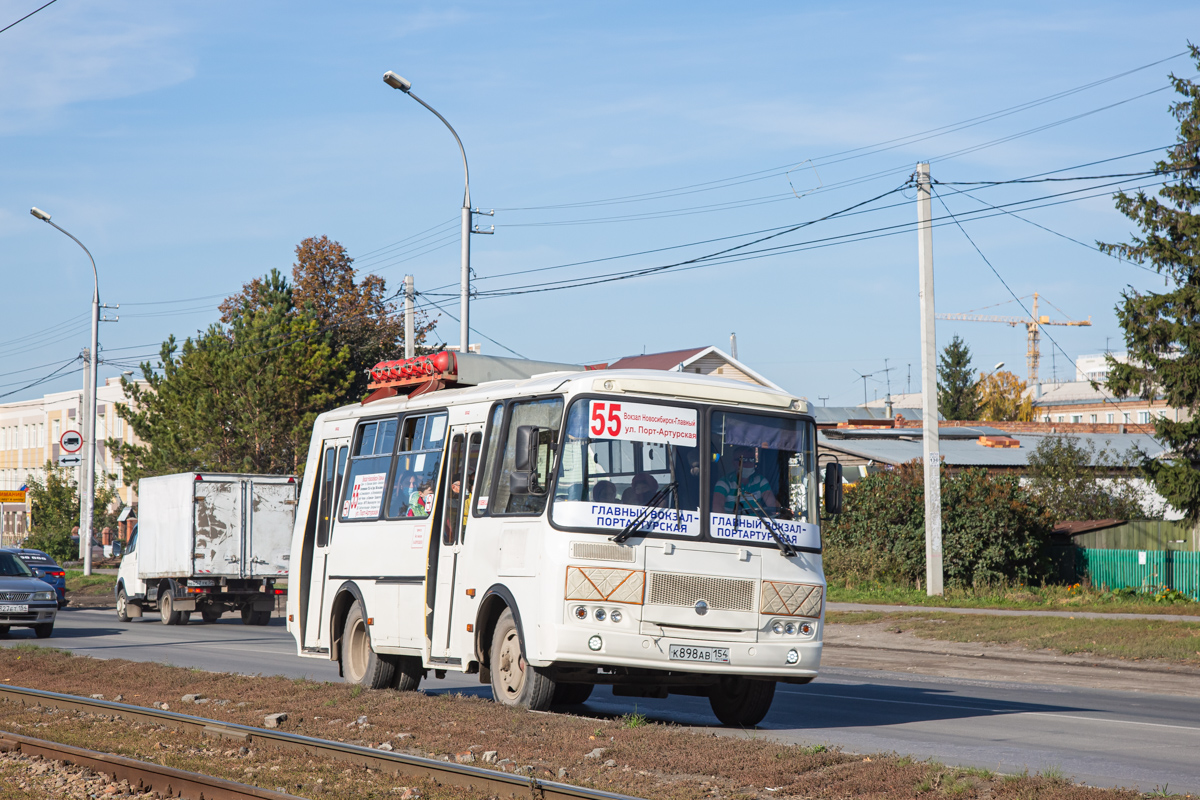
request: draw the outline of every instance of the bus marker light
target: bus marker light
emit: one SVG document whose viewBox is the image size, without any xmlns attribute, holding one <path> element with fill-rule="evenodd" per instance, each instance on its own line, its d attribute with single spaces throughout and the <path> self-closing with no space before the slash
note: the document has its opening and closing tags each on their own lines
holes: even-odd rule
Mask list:
<svg viewBox="0 0 1200 800">
<path fill-rule="evenodd" d="M 577 619 L 584 620 L 587 618 L 588 614 L 587 608 L 583 606 L 575 607 L 574 614 Z"/>
<path fill-rule="evenodd" d="M 786 660 L 788 664 L 794 664 L 798 663 L 799 659 L 799 655 L 798 651 L 794 649 L 790 649 L 786 656 Z"/>
<path fill-rule="evenodd" d="M 373 625 L 373 617 L 368 617 L 366 621 L 367 625 L 369 626 Z"/>
<path fill-rule="evenodd" d="M 466 625 L 466 630 L 468 633 L 473 632 L 473 624 L 469 623 L 467 624 Z"/>
<path fill-rule="evenodd" d="M 598 635 L 592 635 L 588 641 L 588 647 L 593 651 L 599 651 L 603 645 L 602 638 Z"/>
<path fill-rule="evenodd" d="M 465 590 L 466 596 L 473 598 L 476 596 L 476 591 L 473 587 Z"/>
<path fill-rule="evenodd" d="M 812 634 L 814 630 L 812 624 L 808 623 L 801 624 L 799 629 L 801 634 L 805 636 L 808 636 Z"/>
</svg>

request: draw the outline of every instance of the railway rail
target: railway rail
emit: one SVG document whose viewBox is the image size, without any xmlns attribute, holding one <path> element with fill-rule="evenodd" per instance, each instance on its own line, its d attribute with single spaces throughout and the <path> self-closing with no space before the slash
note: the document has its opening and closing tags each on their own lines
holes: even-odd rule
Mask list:
<svg viewBox="0 0 1200 800">
<path fill-rule="evenodd" d="M 536 800 L 638 800 L 630 796 L 539 779 L 534 775 L 520 776 L 463 764 L 452 763 L 300 735 L 139 706 L 27 688 L 0 685 L 0 700 L 86 713 L 114 715 L 118 717 L 247 743 L 252 741 L 284 749 L 298 750 L 311 755 L 418 779 L 427 779 L 469 790 L 479 795 Z M 204 793 L 204 798 L 229 797 L 285 798 L 289 795 L 246 787 L 261 794 L 223 795 Z M 0 739 L 18 740 L 27 738 L 0 731 Z M 101 753 L 93 754 L 111 759 L 122 757 Z M 108 772 L 112 770 L 87 765 L 94 770 Z M 52 756 L 59 760 L 72 760 L 61 756 Z M 168 768 L 150 764 L 161 771 Z"/>
</svg>

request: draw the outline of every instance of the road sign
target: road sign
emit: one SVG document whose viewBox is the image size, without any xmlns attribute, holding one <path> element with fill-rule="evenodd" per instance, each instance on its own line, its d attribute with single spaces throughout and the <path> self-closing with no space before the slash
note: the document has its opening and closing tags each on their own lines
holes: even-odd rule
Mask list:
<svg viewBox="0 0 1200 800">
<path fill-rule="evenodd" d="M 76 467 L 81 465 L 83 461 L 83 457 L 80 455 L 65 454 L 63 455 L 59 455 L 57 463 L 59 467 Z"/>
<path fill-rule="evenodd" d="M 26 493 L 23 491 L 0 491 L 0 503 L 19 503 L 24 504 L 26 501 Z"/>
<path fill-rule="evenodd" d="M 63 451 L 67 453 L 76 453 L 80 451 L 83 445 L 83 439 L 80 433 L 75 431 L 65 431 L 60 438 L 60 446 Z"/>
</svg>

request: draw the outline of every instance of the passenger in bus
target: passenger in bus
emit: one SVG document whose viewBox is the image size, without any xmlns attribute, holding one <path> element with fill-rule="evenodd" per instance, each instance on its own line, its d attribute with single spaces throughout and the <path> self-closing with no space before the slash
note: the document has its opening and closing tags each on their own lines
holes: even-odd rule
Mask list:
<svg viewBox="0 0 1200 800">
<path fill-rule="evenodd" d="M 610 481 L 606 480 L 600 480 L 592 488 L 591 499 L 596 502 L 611 503 L 615 503 L 617 499 L 617 494 L 616 485 Z"/>
<path fill-rule="evenodd" d="M 421 486 L 419 490 L 413 495 L 408 513 L 409 517 L 427 517 L 431 513 L 434 499 L 433 487 L 428 483 Z"/>
<path fill-rule="evenodd" d="M 718 469 L 723 471 L 723 475 L 716 482 L 713 491 L 712 512 L 717 513 L 733 514 L 736 510 L 739 475 L 741 492 L 743 497 L 741 510 L 743 513 L 754 510 L 754 505 L 746 498 L 753 498 L 764 508 L 769 515 L 778 515 L 780 505 L 769 483 L 757 470 L 757 460 L 754 447 L 735 446 L 722 455 L 718 463 Z"/>
<path fill-rule="evenodd" d="M 645 472 L 636 472 L 632 479 L 631 486 L 622 493 L 622 504 L 648 505 L 659 489 L 657 479 Z"/>
</svg>

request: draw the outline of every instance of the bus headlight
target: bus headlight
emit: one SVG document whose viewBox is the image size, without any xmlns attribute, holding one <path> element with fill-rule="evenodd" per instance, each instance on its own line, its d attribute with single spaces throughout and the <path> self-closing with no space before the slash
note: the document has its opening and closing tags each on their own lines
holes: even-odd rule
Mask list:
<svg viewBox="0 0 1200 800">
<path fill-rule="evenodd" d="M 606 618 L 606 614 L 605 610 L 601 608 L 597 608 L 594 612 L 594 616 L 597 621 L 602 621 Z"/>
<path fill-rule="evenodd" d="M 618 609 L 613 609 L 609 615 L 611 622 L 616 623 L 620 623 L 623 616 L 622 612 Z"/>
<path fill-rule="evenodd" d="M 599 651 L 603 645 L 602 638 L 598 635 L 592 635 L 588 641 L 588 646 L 591 651 Z"/>
<path fill-rule="evenodd" d="M 793 622 L 788 622 L 784 627 L 785 633 L 789 635 L 794 635 L 796 631 L 796 626 Z"/>
<path fill-rule="evenodd" d="M 804 622 L 799 627 L 800 634 L 803 636 L 811 636 L 814 631 L 814 626 L 810 623 Z"/>
<path fill-rule="evenodd" d="M 787 664 L 792 665 L 799 663 L 799 652 L 795 649 L 790 649 L 786 655 L 786 660 Z"/>
<path fill-rule="evenodd" d="M 772 627 L 773 632 L 778 635 L 782 635 L 784 631 L 784 627 L 782 621 L 775 621 Z"/>
<path fill-rule="evenodd" d="M 588 615 L 587 608 L 583 606 L 579 606 L 574 609 L 574 614 L 577 619 L 582 620 L 586 620 Z"/>
</svg>

